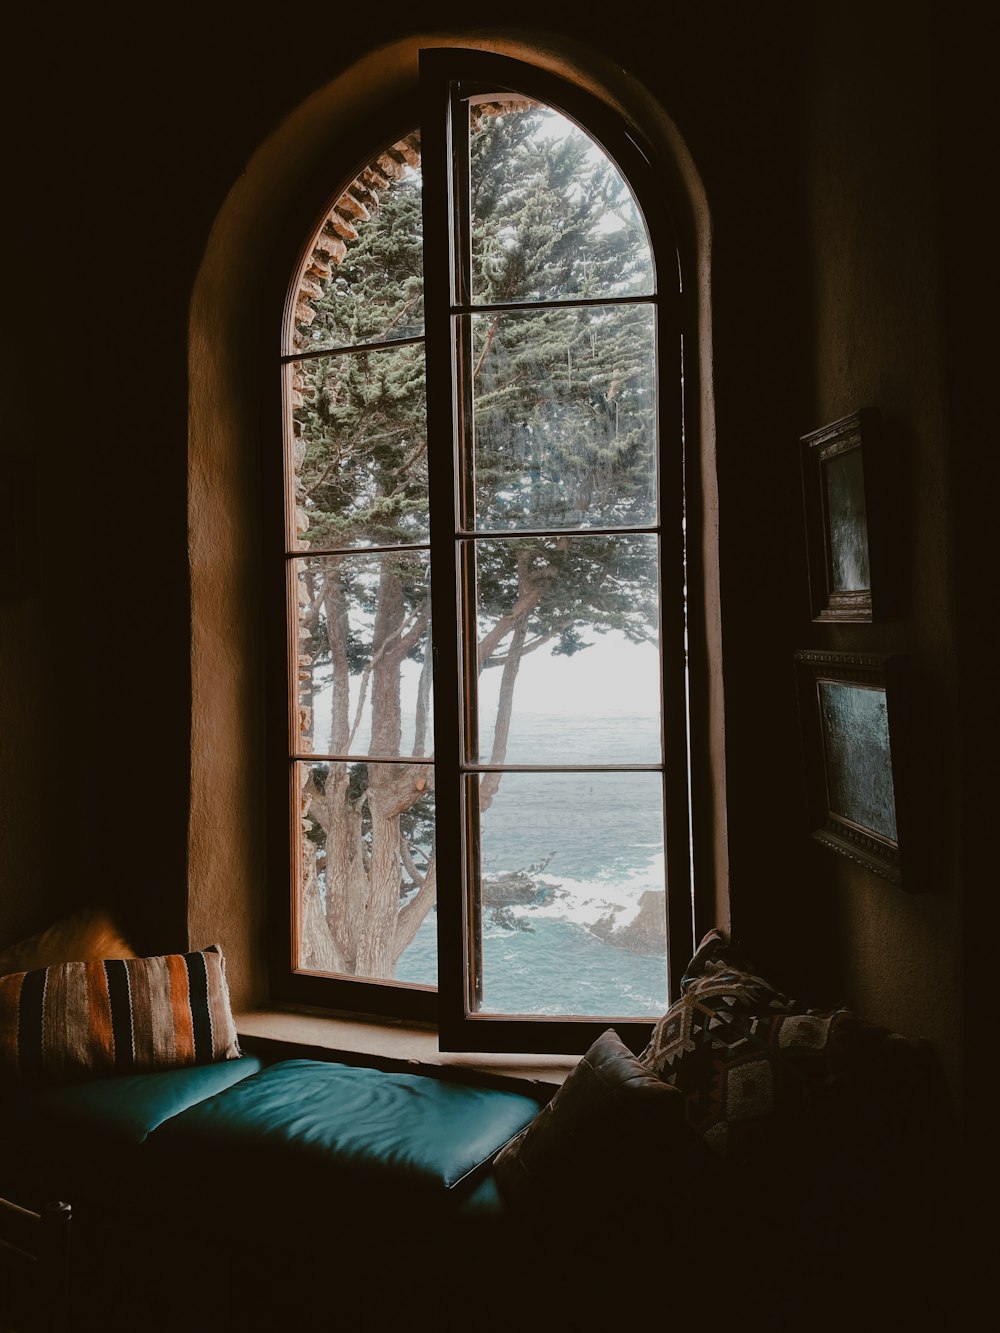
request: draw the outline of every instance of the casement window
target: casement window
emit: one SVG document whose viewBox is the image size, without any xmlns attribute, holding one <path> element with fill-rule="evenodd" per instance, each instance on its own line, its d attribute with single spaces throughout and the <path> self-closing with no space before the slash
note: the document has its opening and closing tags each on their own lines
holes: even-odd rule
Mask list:
<svg viewBox="0 0 1000 1333">
<path fill-rule="evenodd" d="M 283 333 L 287 680 L 281 685 L 281 728 L 288 736 L 285 783 L 290 877 L 275 888 L 275 996 L 341 1010 L 437 1022 L 444 1049 L 578 1051 L 609 1024 L 638 1042 L 671 999 L 693 939 L 685 630 L 685 538 L 681 268 L 656 164 L 636 130 L 576 88 L 530 66 L 477 51 L 425 52 L 420 107 L 391 141 L 366 145 L 338 182 L 293 277 Z"/>
</svg>

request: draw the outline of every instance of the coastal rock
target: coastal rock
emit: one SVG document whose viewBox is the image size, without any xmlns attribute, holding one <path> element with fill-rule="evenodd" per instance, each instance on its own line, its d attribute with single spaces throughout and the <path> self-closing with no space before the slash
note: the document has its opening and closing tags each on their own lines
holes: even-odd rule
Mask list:
<svg viewBox="0 0 1000 1333">
<path fill-rule="evenodd" d="M 503 909 L 518 905 L 525 906 L 541 903 L 551 894 L 553 886 L 538 883 L 533 877 L 543 873 L 552 855 L 543 861 L 518 870 L 482 878 L 482 903 L 485 908 Z"/>
<path fill-rule="evenodd" d="M 665 918 L 665 893 L 661 890 L 646 890 L 641 894 L 637 914 L 625 924 L 616 927 L 616 914 L 614 910 L 600 919 L 591 927 L 592 933 L 602 940 L 619 948 L 643 955 L 660 955 L 665 953 L 666 945 Z"/>
<path fill-rule="evenodd" d="M 514 905 L 526 905 L 536 902 L 539 890 L 533 879 L 524 871 L 517 871 L 490 878 L 484 878 L 482 882 L 482 902 L 485 907 L 494 908 L 505 908 Z"/>
</svg>

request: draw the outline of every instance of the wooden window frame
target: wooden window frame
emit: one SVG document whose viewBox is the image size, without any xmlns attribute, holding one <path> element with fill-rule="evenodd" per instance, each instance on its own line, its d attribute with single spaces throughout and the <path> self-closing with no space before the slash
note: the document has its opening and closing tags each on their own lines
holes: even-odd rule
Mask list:
<svg viewBox="0 0 1000 1333">
<path fill-rule="evenodd" d="M 685 586 L 685 479 L 683 357 L 686 303 L 681 287 L 678 245 L 651 152 L 632 125 L 591 95 L 535 66 L 487 52 L 441 47 L 420 52 L 425 332 L 434 684 L 434 746 L 438 881 L 438 990 L 302 972 L 296 968 L 295 864 L 299 851 L 298 809 L 294 799 L 294 762 L 287 761 L 282 807 L 289 812 L 272 859 L 271 998 L 346 1013 L 437 1024 L 441 1050 L 580 1053 L 610 1025 L 636 1050 L 648 1039 L 650 1021 L 494 1015 L 471 1012 L 474 983 L 466 964 L 473 917 L 470 811 L 461 794 L 466 776 L 490 766 L 464 763 L 463 733 L 470 717 L 462 686 L 475 646 L 461 641 L 460 624 L 475 595 L 459 552 L 476 535 L 461 528 L 460 449 L 464 414 L 459 327 L 470 311 L 467 223 L 459 210 L 467 197 L 468 137 L 457 154 L 455 121 L 472 95 L 510 91 L 528 96 L 567 114 L 601 145 L 623 173 L 644 215 L 657 274 L 656 295 L 646 299 L 656 312 L 657 455 L 658 520 L 655 529 L 659 547 L 661 664 L 686 662 Z M 693 946 L 693 854 L 691 832 L 687 672 L 661 670 L 663 764 L 636 766 L 663 773 L 666 892 L 667 966 L 672 1000 Z M 285 681 L 294 681 L 294 564 L 286 557 Z M 296 702 L 286 684 L 281 728 L 288 756 L 293 756 Z M 291 406 L 285 399 L 285 430 L 290 430 Z"/>
</svg>

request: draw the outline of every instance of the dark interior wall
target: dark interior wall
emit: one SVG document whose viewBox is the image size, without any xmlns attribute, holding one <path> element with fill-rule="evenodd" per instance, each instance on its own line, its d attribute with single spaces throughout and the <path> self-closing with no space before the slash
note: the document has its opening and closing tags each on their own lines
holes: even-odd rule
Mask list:
<svg viewBox="0 0 1000 1333">
<path fill-rule="evenodd" d="M 964 1143 L 967 1147 L 964 1209 L 970 1306 L 986 1324 L 995 1315 L 996 1299 L 993 1260 L 1000 1242 L 1000 1215 L 995 1204 L 1000 1173 L 1000 1142 L 996 1133 L 996 1082 L 986 1067 L 993 1043 L 991 998 L 1000 915 L 1000 896 L 996 891 L 997 746 L 1000 741 L 1000 698 L 995 688 L 1000 591 L 997 578 L 996 498 L 1000 491 L 1000 455 L 996 442 L 996 298 L 1000 276 L 995 233 L 995 184 L 992 166 L 1000 152 L 1000 125 L 994 95 L 995 43 L 985 36 L 977 10 L 967 4 L 954 11 L 935 4 L 930 32 L 934 53 L 935 150 L 940 184 L 940 226 L 944 360 L 951 445 L 949 456 L 956 626 L 955 661 L 958 680 L 953 739 L 958 756 L 958 867 L 963 899 L 963 1093 Z"/>
<path fill-rule="evenodd" d="M 963 681 L 957 664 L 952 534 L 963 525 L 949 468 L 954 446 L 942 318 L 937 148 L 942 83 L 950 84 L 922 6 L 767 4 L 635 5 L 613 17 L 573 13 L 572 34 L 649 86 L 674 119 L 700 171 L 713 221 L 713 347 L 716 399 L 732 926 L 756 954 L 820 998 L 846 999 L 872 1017 L 933 1039 L 958 1088 L 962 923 L 958 845 L 965 773 L 952 729 Z M 279 38 L 222 5 L 199 8 L 196 22 L 175 9 L 138 34 L 122 6 L 82 13 L 57 7 L 19 31 L 4 118 L 19 190 L 4 212 L 9 354 L 4 360 L 9 448 L 37 459 L 42 543 L 36 585 L 27 599 L 0 603 L 0 867 L 0 941 L 44 924 L 64 906 L 104 897 L 119 905 L 140 948 L 154 951 L 218 937 L 244 954 L 260 938 L 262 871 L 245 852 L 224 893 L 225 855 L 192 877 L 189 915 L 189 848 L 199 868 L 217 830 L 203 813 L 190 828 L 191 796 L 212 766 L 219 737 L 193 730 L 187 506 L 187 327 L 192 292 L 214 220 L 264 141 L 299 104 L 412 21 L 383 5 L 377 31 L 348 12 L 322 29 L 294 21 Z M 804 834 L 792 651 L 818 646 L 906 652 L 916 657 L 927 704 L 926 771 L 933 795 L 934 884 L 914 899 L 813 845 Z M 880 406 L 889 424 L 898 485 L 893 495 L 900 601 L 893 621 L 866 634 L 813 627 L 807 615 L 797 436 L 862 405 Z M 259 785 L 223 762 L 214 773 L 233 827 L 259 829 Z M 565 32 L 565 6 L 543 0 L 504 6 L 512 30 Z M 240 680 L 230 710 L 250 738 L 240 765 L 253 765 L 260 718 L 253 674 Z M 244 561 L 226 622 L 253 636 L 253 586 Z M 200 654 L 226 650 L 212 625 L 201 625 Z M 240 502 L 252 538 L 256 497 L 245 477 Z M 438 5 L 434 17 L 468 22 L 467 6 Z"/>
<path fill-rule="evenodd" d="M 85 557 L 64 561 L 62 579 L 55 560 L 47 551 L 17 595 L 0 601 L 0 938 L 12 938 L 41 922 L 54 906 L 71 897 L 66 881 L 82 831 L 79 788 L 57 766 L 57 759 L 81 753 L 81 713 L 75 689 L 60 686 L 56 660 L 67 657 L 80 628 L 72 612 L 73 581 L 83 573 Z M 30 465 L 24 488 L 17 491 L 18 525 L 37 539 L 36 469 L 46 472 L 52 437 L 61 435 L 71 403 L 80 402 L 83 377 L 72 364 L 63 366 L 65 397 L 57 410 L 50 398 L 42 348 L 52 318 L 47 284 L 39 280 L 40 258 L 32 226 L 57 215 L 63 195 L 51 182 L 61 175 L 70 190 L 73 170 L 66 154 L 51 152 L 60 118 L 48 104 L 37 111 L 38 136 L 10 135 L 4 160 L 18 200 L 27 200 L 24 210 L 4 208 L 3 282 L 4 304 L 4 355 L 0 360 L 4 421 L 0 452 Z M 71 458 L 62 452 L 56 469 L 65 481 L 64 498 L 78 496 L 78 477 Z M 80 514 L 72 500 L 61 507 L 64 536 L 79 522 Z M 60 843 L 67 851 L 67 865 L 57 864 Z M 55 589 L 68 584 L 56 607 Z M 39 161 L 37 143 L 50 150 Z M 46 835 L 58 826 L 60 839 Z M 6 522 L 9 510 L 3 505 L 1 522 Z"/>
<path fill-rule="evenodd" d="M 885 520 L 891 605 L 887 622 L 869 627 L 805 627 L 805 646 L 906 654 L 912 666 L 915 767 L 906 774 L 906 797 L 914 808 L 924 891 L 913 897 L 886 885 L 846 861 L 833 861 L 815 849 L 815 869 L 834 890 L 827 917 L 837 945 L 842 991 L 850 1003 L 897 1028 L 929 1036 L 942 1052 L 957 1082 L 960 1017 L 962 890 L 959 832 L 960 771 L 956 735 L 958 684 L 952 496 L 948 457 L 951 438 L 944 356 L 943 283 L 933 43 L 929 6 L 909 6 L 904 24 L 890 6 L 847 7 L 854 23 L 837 22 L 834 9 L 825 10 L 816 35 L 817 62 L 808 120 L 812 150 L 805 161 L 812 256 L 814 423 L 820 425 L 864 404 L 879 407 L 885 428 Z"/>
</svg>

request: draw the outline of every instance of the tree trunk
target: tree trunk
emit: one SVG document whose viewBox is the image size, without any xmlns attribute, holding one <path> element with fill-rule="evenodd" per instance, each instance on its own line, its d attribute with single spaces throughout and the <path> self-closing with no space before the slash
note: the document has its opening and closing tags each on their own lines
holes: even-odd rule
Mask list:
<svg viewBox="0 0 1000 1333">
<path fill-rule="evenodd" d="M 392 977 L 395 964 L 393 953 L 396 922 L 399 912 L 402 881 L 398 800 L 394 789 L 399 777 L 397 765 L 368 765 L 368 809 L 371 821 L 371 850 L 368 871 L 368 896 L 361 915 L 361 927 L 356 964 L 359 975 L 381 978 Z M 399 646 L 404 620 L 404 606 L 401 583 L 390 558 L 383 558 L 373 636 L 372 707 L 371 753 L 398 756 L 401 744 L 401 655 Z"/>
<path fill-rule="evenodd" d="M 326 918 L 329 933 L 347 972 L 353 973 L 357 966 L 360 914 L 367 895 L 362 839 L 362 814 L 351 803 L 349 766 L 344 762 L 331 762 L 323 797 L 324 829 L 326 836 Z M 345 594 L 341 578 L 342 560 L 332 557 L 325 561 L 326 588 L 325 607 L 332 676 L 330 747 L 332 753 L 343 753 L 348 749 L 350 733 L 348 639 L 349 625 Z"/>
</svg>

